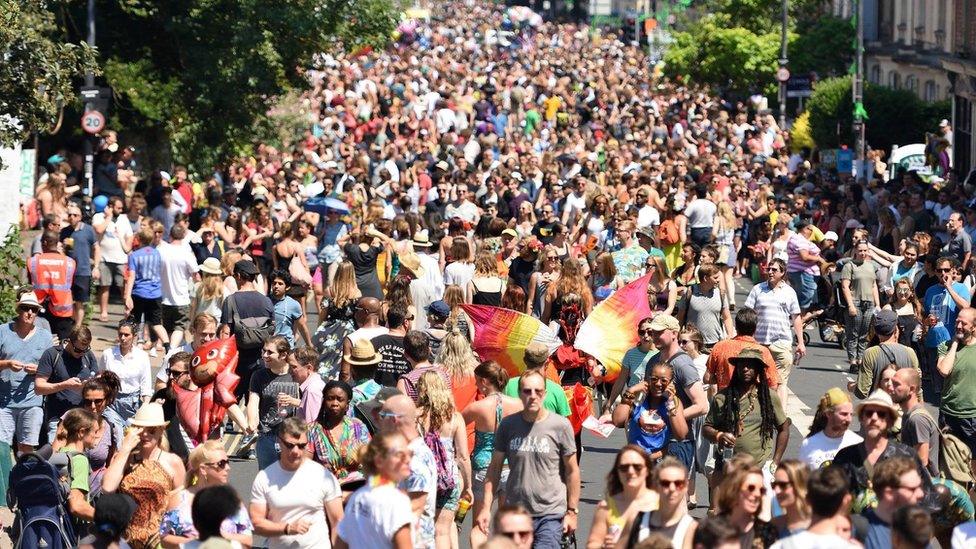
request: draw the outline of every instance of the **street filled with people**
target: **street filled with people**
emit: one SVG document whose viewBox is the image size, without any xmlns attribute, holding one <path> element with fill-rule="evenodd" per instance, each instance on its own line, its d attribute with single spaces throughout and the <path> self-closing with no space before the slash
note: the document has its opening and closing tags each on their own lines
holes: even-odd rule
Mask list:
<svg viewBox="0 0 976 549">
<path fill-rule="evenodd" d="M 890 178 L 880 160 L 858 179 L 792 143 L 791 134 L 764 105 L 662 77 L 643 50 L 617 29 L 548 21 L 489 2 L 437 2 L 428 15 L 399 26 L 396 44 L 385 50 L 322 54 L 309 69 L 305 132 L 281 147 L 259 142 L 251 153 L 212 171 L 175 166 L 138 167 L 113 132 L 103 132 L 88 201 L 81 150 L 60 150 L 45 160 L 33 205 L 42 215 L 36 238 L 25 244 L 26 282 L 18 291 L 15 318 L 0 327 L 0 471 L 10 511 L 3 525 L 16 547 L 522 548 L 975 548 L 976 276 L 972 254 L 976 208 L 955 172 L 928 182 L 912 171 Z M 799 432 L 789 405 L 796 373 L 817 346 L 842 348 L 847 361 L 821 396 L 808 432 Z M 626 434 L 615 454 L 588 455 L 583 440 L 617 429 Z M 598 502 L 581 501 L 581 460 L 606 478 Z M 228 479 L 248 459 L 258 464 L 249 492 L 237 492 Z M 96 350 L 98 330 L 114 334 L 115 343 Z"/>
</svg>

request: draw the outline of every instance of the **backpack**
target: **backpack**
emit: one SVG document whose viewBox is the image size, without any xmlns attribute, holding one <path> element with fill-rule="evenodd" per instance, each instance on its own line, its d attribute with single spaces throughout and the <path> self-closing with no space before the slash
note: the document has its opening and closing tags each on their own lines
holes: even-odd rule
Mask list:
<svg viewBox="0 0 976 549">
<path fill-rule="evenodd" d="M 11 509 L 16 509 L 11 534 L 14 549 L 42 547 L 49 549 L 67 549 L 78 545 L 74 522 L 68 507 L 68 498 L 70 482 L 66 485 L 62 479 L 62 473 L 57 466 L 36 453 L 30 453 L 21 457 L 11 471 L 9 477 L 10 490 L 8 494 L 8 504 Z"/>
<path fill-rule="evenodd" d="M 671 219 L 662 220 L 657 232 L 660 243 L 664 246 L 670 246 L 676 244 L 680 241 L 680 236 L 677 224 Z"/>
<path fill-rule="evenodd" d="M 451 463 L 451 459 L 438 433 L 434 430 L 430 430 L 424 433 L 424 441 L 433 454 L 435 459 L 437 474 L 437 481 L 436 498 L 438 502 L 445 501 L 450 497 L 456 486 L 456 481 Z"/>
<path fill-rule="evenodd" d="M 939 430 L 939 440 L 940 444 L 938 460 L 939 470 L 942 476 L 965 487 L 970 486 L 974 481 L 970 468 L 970 464 L 973 457 L 972 452 L 966 443 L 947 429 L 947 428 Z M 918 410 L 939 426 L 924 407 Z"/>
<path fill-rule="evenodd" d="M 264 342 L 271 338 L 275 334 L 274 317 L 255 317 L 244 319 L 241 318 L 238 310 L 236 300 L 232 295 L 226 299 L 234 328 L 233 330 L 238 348 L 248 350 L 257 349 L 263 346 Z"/>
</svg>

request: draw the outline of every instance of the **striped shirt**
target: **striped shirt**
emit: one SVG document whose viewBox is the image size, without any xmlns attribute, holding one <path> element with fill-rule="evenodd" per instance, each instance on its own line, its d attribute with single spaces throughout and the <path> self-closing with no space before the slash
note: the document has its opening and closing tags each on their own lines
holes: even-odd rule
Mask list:
<svg viewBox="0 0 976 549">
<path fill-rule="evenodd" d="M 769 345 L 775 341 L 793 341 L 791 316 L 800 314 L 800 308 L 795 290 L 783 280 L 775 289 L 770 287 L 768 282 L 761 283 L 753 287 L 746 300 L 744 306 L 756 310 L 758 318 L 757 329 L 755 335 L 756 340 L 763 345 Z"/>
</svg>

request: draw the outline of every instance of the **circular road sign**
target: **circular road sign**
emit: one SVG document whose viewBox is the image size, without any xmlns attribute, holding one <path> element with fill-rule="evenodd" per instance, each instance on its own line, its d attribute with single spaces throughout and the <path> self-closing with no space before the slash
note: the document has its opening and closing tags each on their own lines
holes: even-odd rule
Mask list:
<svg viewBox="0 0 976 549">
<path fill-rule="evenodd" d="M 790 76 L 789 70 L 785 67 L 781 67 L 776 71 L 776 76 L 777 80 L 781 82 L 785 82 L 789 80 Z"/>
<path fill-rule="evenodd" d="M 92 134 L 96 134 L 104 128 L 105 124 L 105 118 L 103 114 L 95 110 L 84 113 L 81 121 L 82 129 L 87 133 Z"/>
</svg>

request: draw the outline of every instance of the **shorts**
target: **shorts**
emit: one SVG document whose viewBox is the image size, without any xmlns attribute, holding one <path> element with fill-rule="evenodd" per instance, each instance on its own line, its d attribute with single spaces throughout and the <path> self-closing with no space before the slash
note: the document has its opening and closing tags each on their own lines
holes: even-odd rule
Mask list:
<svg viewBox="0 0 976 549">
<path fill-rule="evenodd" d="M 436 503 L 436 510 L 444 509 L 450 511 L 457 511 L 459 507 L 459 503 L 461 491 L 461 483 L 460 475 L 455 475 L 456 480 L 455 485 L 450 494 L 442 498 L 437 496 Z"/>
<path fill-rule="evenodd" d="M 797 294 L 799 305 L 801 310 L 805 311 L 811 308 L 815 303 L 817 295 L 817 286 L 815 278 L 813 274 L 798 272 L 787 273 L 789 282 Z"/>
<path fill-rule="evenodd" d="M 98 282 L 98 287 L 108 287 L 115 286 L 120 288 L 124 288 L 124 277 L 127 266 L 126 264 L 122 264 L 110 263 L 102 261 L 98 267 L 100 275 Z"/>
<path fill-rule="evenodd" d="M 84 303 L 89 301 L 90 299 L 91 276 L 85 276 L 75 275 L 73 281 L 71 288 L 72 298 L 75 303 L 81 302 Z"/>
<path fill-rule="evenodd" d="M 133 295 L 132 298 L 133 304 L 133 308 L 129 315 L 132 320 L 137 323 L 144 320 L 147 325 L 152 326 L 161 325 L 161 298 L 148 299 Z"/>
<path fill-rule="evenodd" d="M 974 455 L 976 455 L 976 418 L 961 418 L 942 413 L 940 416 L 940 422 L 941 426 L 948 427 L 949 431 L 966 443 Z"/>
<path fill-rule="evenodd" d="M 685 440 L 670 440 L 663 454 L 677 458 L 688 470 L 690 474 L 694 474 L 695 453 L 696 451 L 694 440 L 687 439 Z"/>
<path fill-rule="evenodd" d="M 161 314 L 162 324 L 167 333 L 171 333 L 177 330 L 185 330 L 189 322 L 189 306 L 176 306 L 161 304 Z"/>
<path fill-rule="evenodd" d="M 40 434 L 43 423 L 44 411 L 40 405 L 28 408 L 0 408 L 0 441 L 13 447 L 14 439 L 19 443 L 37 447 L 39 443 Z"/>
<path fill-rule="evenodd" d="M 534 531 L 532 549 L 558 549 L 562 546 L 561 542 L 563 538 L 563 519 L 565 515 L 553 514 L 532 517 Z"/>
<path fill-rule="evenodd" d="M 773 342 L 767 346 L 774 360 L 779 376 L 779 383 L 784 386 L 787 384 L 793 365 L 794 350 L 791 342 L 783 340 Z"/>
<path fill-rule="evenodd" d="M 483 469 L 474 469 L 472 472 L 472 490 L 475 501 L 483 499 L 484 493 L 485 481 L 487 477 L 487 468 Z M 508 467 L 503 467 L 500 476 L 500 480 L 494 491 L 495 495 L 505 489 L 510 471 Z"/>
</svg>

